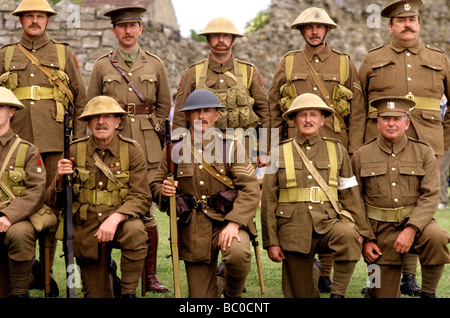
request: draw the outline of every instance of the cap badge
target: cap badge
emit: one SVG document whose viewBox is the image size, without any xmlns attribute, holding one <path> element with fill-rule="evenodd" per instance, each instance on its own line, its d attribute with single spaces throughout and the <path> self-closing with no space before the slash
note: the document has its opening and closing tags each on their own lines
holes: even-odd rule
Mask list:
<svg viewBox="0 0 450 318">
<path fill-rule="evenodd" d="M 391 101 L 387 102 L 387 109 L 395 109 L 395 102 Z"/>
<path fill-rule="evenodd" d="M 404 5 L 404 10 L 406 11 L 410 11 L 411 9 L 410 3 L 409 5 L 408 3 Z"/>
</svg>

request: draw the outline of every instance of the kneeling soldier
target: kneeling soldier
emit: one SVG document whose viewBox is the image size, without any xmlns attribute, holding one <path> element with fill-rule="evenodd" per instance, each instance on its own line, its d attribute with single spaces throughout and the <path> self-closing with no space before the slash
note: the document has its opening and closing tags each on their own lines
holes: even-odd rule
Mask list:
<svg viewBox="0 0 450 318">
<path fill-rule="evenodd" d="M 10 129 L 10 120 L 14 115 L 17 109 L 24 109 L 23 105 L 10 90 L 0 87 L 0 163 L 1 167 L 0 198 L 0 297 L 12 297 L 28 298 L 30 278 L 36 246 L 37 232 L 29 218 L 42 207 L 45 196 L 46 173 L 38 149 L 31 143 L 22 140 Z"/>
<path fill-rule="evenodd" d="M 147 167 L 141 147 L 134 141 L 118 134 L 115 130 L 121 121 L 121 115 L 126 113 L 113 98 L 105 96 L 96 96 L 88 102 L 80 118 L 87 121 L 93 135 L 79 139 L 71 144 L 70 149 L 72 160 L 62 159 L 58 162 L 57 176 L 49 188 L 48 198 L 57 199 L 51 204 L 57 207 L 64 202 L 62 196 L 63 178 L 64 174 L 74 174 L 74 195 L 74 254 L 80 267 L 85 297 L 94 298 L 114 297 L 109 275 L 109 269 L 112 248 L 121 248 L 121 289 L 122 297 L 135 297 L 136 290 L 142 271 L 147 250 L 146 241 L 147 237 L 142 218 L 151 206 L 151 197 L 146 176 Z"/>
<path fill-rule="evenodd" d="M 264 248 L 268 250 L 269 258 L 276 262 L 283 262 L 282 271 L 282 285 L 283 293 L 286 298 L 296 298 L 319 297 L 319 293 L 313 279 L 313 262 L 315 253 L 330 253 L 335 261 L 333 283 L 330 298 L 340 298 L 344 296 L 356 264 L 361 255 L 362 236 L 368 238 L 369 230 L 357 182 L 353 174 L 349 157 L 345 148 L 336 140 L 318 136 L 319 130 L 324 123 L 325 116 L 331 115 L 334 111 L 317 95 L 306 93 L 295 98 L 289 110 L 282 115 L 285 120 L 293 120 L 298 132 L 295 138 L 283 142 L 278 148 L 272 148 L 271 158 L 275 157 L 274 151 L 279 151 L 279 163 L 277 171 L 273 173 L 266 172 L 263 183 L 261 205 L 261 216 Z"/>
<path fill-rule="evenodd" d="M 435 298 L 436 289 L 446 264 L 450 262 L 450 255 L 447 245 L 450 241 L 450 236 L 436 221 L 433 217 L 438 204 L 440 184 L 436 160 L 432 148 L 423 142 L 407 137 L 405 133 L 410 124 L 409 111 L 415 104 L 413 100 L 402 97 L 383 97 L 372 100 L 371 105 L 377 109 L 379 135 L 359 148 L 353 155 L 352 164 L 361 189 L 371 227 L 371 237 L 364 243 L 363 254 L 366 263 L 379 265 L 380 270 L 371 287 L 367 289 L 366 297 L 390 298 L 400 297 L 400 282 L 403 259 L 408 252 L 418 254 L 422 267 L 422 279 L 423 283 L 421 297 L 426 298 Z"/>
<path fill-rule="evenodd" d="M 219 108 L 223 107 L 214 93 L 204 88 L 191 93 L 182 109 L 191 125 L 183 139 L 173 145 L 172 154 L 180 155 L 179 161 L 173 156 L 176 167 L 174 188 L 168 180 L 167 155 L 165 151 L 158 170 L 151 184 L 152 196 L 163 212 L 167 207 L 168 198 L 177 194 L 177 207 L 179 211 L 180 259 L 184 260 L 187 276 L 190 298 L 204 297 L 212 298 L 218 296 L 216 273 L 219 249 L 222 254 L 222 260 L 224 264 L 225 296 L 232 297 L 240 297 L 251 265 L 250 235 L 257 235 L 253 220 L 259 201 L 259 183 L 252 165 L 249 161 L 242 144 L 233 137 L 229 138 L 223 136 L 220 130 L 213 128 L 219 116 Z"/>
</svg>

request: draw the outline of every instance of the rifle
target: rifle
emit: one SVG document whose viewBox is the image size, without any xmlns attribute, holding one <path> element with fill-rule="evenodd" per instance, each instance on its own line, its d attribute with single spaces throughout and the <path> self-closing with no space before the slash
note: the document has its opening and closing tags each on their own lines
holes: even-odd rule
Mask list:
<svg viewBox="0 0 450 318">
<path fill-rule="evenodd" d="M 75 277 L 74 275 L 75 271 L 74 266 L 74 254 L 73 241 L 74 237 L 73 232 L 73 217 L 72 206 L 73 200 L 72 196 L 73 180 L 72 175 L 64 175 L 64 182 L 65 205 L 64 210 L 64 232 L 63 247 L 66 269 L 67 298 L 75 298 L 75 294 L 74 281 Z M 64 158 L 70 160 L 70 135 L 71 137 L 70 119 L 72 116 L 72 104 L 70 101 L 68 107 L 64 115 Z"/>
<path fill-rule="evenodd" d="M 178 248 L 178 237 L 177 218 L 176 199 L 175 195 L 169 198 L 170 233 L 171 250 L 172 258 L 173 272 L 174 290 L 175 298 L 181 298 L 180 275 L 179 257 Z M 172 146 L 170 126 L 170 119 L 166 117 L 165 122 L 165 145 L 167 153 L 167 169 L 168 171 L 167 180 L 171 182 L 174 187 L 174 164 L 172 158 Z"/>
</svg>

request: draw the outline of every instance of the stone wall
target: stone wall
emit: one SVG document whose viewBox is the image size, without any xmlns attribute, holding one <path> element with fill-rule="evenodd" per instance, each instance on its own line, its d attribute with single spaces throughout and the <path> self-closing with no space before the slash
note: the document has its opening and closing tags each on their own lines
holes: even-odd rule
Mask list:
<svg viewBox="0 0 450 318">
<path fill-rule="evenodd" d="M 270 23 L 254 34 L 238 39 L 234 49 L 235 57 L 253 62 L 260 70 L 266 89 L 269 88 L 272 76 L 279 60 L 287 51 L 302 48 L 305 44 L 298 31 L 290 29 L 290 25 L 303 10 L 312 6 L 325 8 L 334 21 L 338 24 L 338 28 L 332 31 L 328 41 L 331 47 L 349 54 L 353 59 L 358 67 L 365 53 L 371 48 L 390 41 L 390 34 L 387 29 L 387 19 L 380 18 L 380 27 L 369 28 L 369 25 L 376 24 L 377 20 L 376 12 L 372 11 L 367 12 L 368 8 L 380 9 L 392 0 L 273 0 L 268 10 Z M 92 65 L 99 56 L 108 52 L 116 46 L 116 40 L 112 34 L 110 20 L 103 17 L 103 13 L 111 7 L 80 7 L 80 27 L 74 27 L 73 10 L 77 8 L 65 0 L 54 6 L 58 14 L 49 25 L 48 32 L 56 41 L 69 42 L 76 54 L 87 85 Z M 165 17 L 159 14 L 157 19 L 148 14 L 144 18 L 144 30 L 140 40 L 140 46 L 157 55 L 165 62 L 172 92 L 175 92 L 181 75 L 188 66 L 208 54 L 208 46 L 204 43 L 181 37 L 178 28 L 173 25 L 173 16 Z M 449 13 L 449 0 L 425 1 L 421 11 L 421 42 L 441 48 L 446 54 L 450 54 Z M 0 0 L 0 46 L 18 40 L 22 32 L 18 19 L 10 14 L 17 6 L 17 2 L 10 0 Z M 170 0 L 160 0 L 160 4 L 165 2 L 170 6 Z M 168 14 L 173 14 L 173 8 L 169 8 Z M 171 21 L 164 24 L 160 21 Z"/>
</svg>

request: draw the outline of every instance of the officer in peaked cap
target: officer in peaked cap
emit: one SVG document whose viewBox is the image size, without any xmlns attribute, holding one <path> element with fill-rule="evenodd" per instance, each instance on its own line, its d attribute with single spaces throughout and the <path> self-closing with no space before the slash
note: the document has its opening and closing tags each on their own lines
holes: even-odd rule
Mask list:
<svg viewBox="0 0 450 318">
<path fill-rule="evenodd" d="M 142 22 L 141 14 L 145 13 L 147 10 L 146 8 L 138 6 L 127 6 L 125 7 L 115 8 L 108 11 L 104 13 L 104 16 L 111 17 L 111 24 L 116 24 L 136 22 Z"/>
<path fill-rule="evenodd" d="M 164 119 L 168 117 L 171 109 L 171 95 L 165 65 L 159 57 L 145 50 L 139 46 L 138 40 L 143 31 L 142 16 L 147 10 L 143 7 L 137 6 L 126 6 L 112 9 L 104 13 L 104 16 L 109 17 L 113 26 L 112 31 L 118 42 L 118 47 L 97 59 L 94 64 L 89 81 L 87 93 L 89 99 L 99 95 L 105 95 L 114 98 L 127 113 L 118 129 L 121 135 L 136 140 L 143 149 L 147 164 L 147 177 L 150 182 L 158 166 L 162 153 L 163 134 L 160 128 L 164 126 Z M 167 292 L 168 288 L 162 284 L 156 274 L 157 266 L 157 254 L 159 238 L 154 205 L 150 209 L 144 218 L 148 239 L 147 243 L 148 253 L 145 264 L 145 280 L 143 280 L 143 294 L 147 291 L 160 292 Z"/>
<path fill-rule="evenodd" d="M 411 125 L 407 115 L 417 106 L 415 102 L 405 97 L 388 96 L 374 99 L 371 104 L 377 111 L 379 135 L 359 148 L 352 157 L 352 165 L 362 194 L 371 228 L 371 235 L 363 244 L 363 255 L 366 263 L 379 265 L 380 269 L 375 284 L 366 291 L 366 298 L 397 298 L 401 296 L 401 280 L 403 264 L 409 260 L 405 257 L 410 253 L 418 254 L 422 270 L 422 289 L 420 294 L 422 298 L 436 298 L 436 290 L 446 264 L 450 263 L 450 254 L 447 246 L 450 241 L 450 236 L 437 222 L 433 217 L 438 203 L 439 193 L 439 177 L 436 165 L 436 161 L 432 148 L 423 142 L 406 136 L 406 132 Z"/>
<path fill-rule="evenodd" d="M 448 100 L 450 89 L 450 63 L 448 57 L 438 48 L 428 45 L 423 45 L 419 38 L 421 26 L 419 9 L 423 3 L 419 0 L 403 0 L 390 3 L 382 11 L 382 16 L 389 20 L 387 26 L 392 35 L 390 43 L 381 45 L 370 50 L 363 59 L 358 72 L 364 94 L 367 116 L 365 134 L 365 143 L 378 136 L 377 119 L 377 110 L 370 105 L 374 99 L 386 96 L 402 96 L 410 98 L 416 102 L 416 106 L 410 111 L 410 125 L 406 132 L 407 136 L 426 142 L 433 150 L 436 156 L 441 156 L 450 146 L 450 114 L 448 109 L 443 122 L 441 118 L 440 99 L 445 95 Z M 407 254 L 403 263 L 404 271 L 401 289 L 403 294 L 414 295 L 420 294 L 420 289 L 415 279 L 417 267 L 417 256 Z"/>
</svg>

